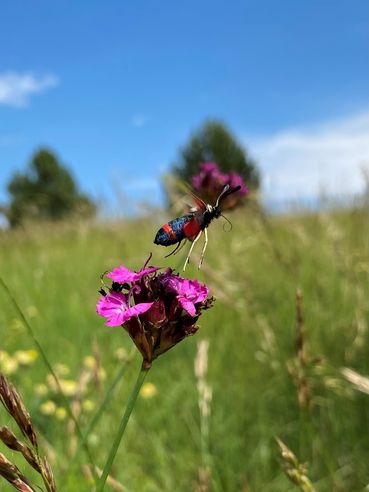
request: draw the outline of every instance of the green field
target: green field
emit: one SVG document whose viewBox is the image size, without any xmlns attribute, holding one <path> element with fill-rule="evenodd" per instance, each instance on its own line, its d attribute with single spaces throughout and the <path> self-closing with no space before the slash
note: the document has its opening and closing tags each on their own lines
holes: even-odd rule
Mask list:
<svg viewBox="0 0 369 492">
<path fill-rule="evenodd" d="M 112 476 L 130 492 L 188 491 L 275 492 L 295 489 L 284 473 L 275 437 L 279 437 L 307 466 L 307 473 L 317 491 L 355 492 L 364 490 L 369 482 L 369 395 L 357 390 L 340 372 L 348 366 L 364 376 L 369 374 L 368 341 L 368 236 L 366 211 L 355 210 L 266 218 L 254 211 L 233 213 L 233 231 L 223 232 L 221 219 L 209 229 L 209 245 L 203 268 L 199 273 L 193 260 L 186 273 L 207 283 L 217 299 L 213 308 L 201 315 L 199 334 L 186 340 L 154 362 L 146 380 L 156 386 L 156 394 L 139 398 L 112 470 Z M 107 374 L 104 380 L 100 370 L 84 398 L 98 406 L 121 365 L 125 363 L 125 371 L 102 416 L 87 441 L 95 465 L 102 468 L 140 365 L 138 352 L 128 363 L 117 360 L 117 349 L 124 348 L 130 353 L 132 345 L 128 336 L 121 328 L 107 328 L 95 312 L 101 273 L 121 264 L 136 270 L 142 266 L 151 250 L 154 254 L 152 264 L 179 267 L 184 257 L 163 259 L 166 250 L 151 243 L 162 219 L 148 219 L 95 225 L 81 224 L 35 226 L 24 231 L 0 232 L 1 275 L 13 293 L 52 365 L 65 364 L 71 372 L 65 378 L 75 380 L 80 376 L 85 356 L 95 354 Z M 93 486 L 80 469 L 88 461 L 83 451 L 73 456 L 76 433 L 60 410 L 59 417 L 43 415 L 39 407 L 50 397 L 37 395 L 34 390 L 47 379 L 48 370 L 39 356 L 29 367 L 8 368 L 9 378 L 22 394 L 39 432 L 42 449 L 48 454 L 60 491 L 93 491 Z M 16 351 L 34 348 L 32 340 L 5 292 L 0 290 L 1 347 L 11 358 Z M 198 340 L 209 340 L 209 365 L 206 380 L 213 392 L 208 438 L 201 429 L 194 363 Z M 304 327 L 303 361 L 297 350 L 296 289 L 302 292 Z M 19 466 L 25 475 L 40 484 L 38 476 L 11 451 L 2 444 L 0 451 Z M 94 414 L 86 409 L 81 414 L 80 425 L 83 432 Z M 0 408 L 0 423 L 15 428 L 9 416 Z M 210 471 L 201 481 L 198 474 L 205 461 Z M 14 490 L 0 477 L 0 490 Z M 63 405 L 57 395 L 50 395 L 58 407 Z"/>
</svg>

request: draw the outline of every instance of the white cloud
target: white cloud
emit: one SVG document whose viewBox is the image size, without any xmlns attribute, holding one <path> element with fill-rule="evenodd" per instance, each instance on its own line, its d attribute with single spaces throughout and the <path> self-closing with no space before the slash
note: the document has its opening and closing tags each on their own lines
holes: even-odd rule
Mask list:
<svg viewBox="0 0 369 492">
<path fill-rule="evenodd" d="M 148 120 L 147 116 L 146 116 L 142 114 L 135 114 L 132 118 L 131 122 L 132 126 L 139 128 L 140 128 L 146 125 Z"/>
<path fill-rule="evenodd" d="M 52 75 L 37 76 L 31 73 L 24 73 L 8 72 L 0 74 L 0 104 L 7 105 L 20 108 L 28 105 L 30 96 L 37 93 L 41 93 L 50 88 L 54 87 L 58 84 L 58 80 L 56 76 Z"/>
<path fill-rule="evenodd" d="M 245 143 L 257 161 L 262 172 L 263 182 L 263 189 L 266 199 L 281 201 L 317 198 L 322 192 L 334 196 L 360 193 L 365 187 L 362 170 L 369 162 L 369 112 L 365 112 L 342 119 L 330 121 L 299 129 L 288 129 L 269 136 L 245 139 Z"/>
</svg>

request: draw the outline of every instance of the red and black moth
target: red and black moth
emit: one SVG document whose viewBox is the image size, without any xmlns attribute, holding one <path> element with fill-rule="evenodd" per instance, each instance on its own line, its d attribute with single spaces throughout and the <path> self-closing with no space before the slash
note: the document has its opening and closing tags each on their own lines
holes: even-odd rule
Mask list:
<svg viewBox="0 0 369 492">
<path fill-rule="evenodd" d="M 174 219 L 163 225 L 158 231 L 153 242 L 158 245 L 167 246 L 177 244 L 176 248 L 167 256 L 177 253 L 181 246 L 182 241 L 188 239 L 192 244 L 184 264 L 183 271 L 185 270 L 194 246 L 204 230 L 205 239 L 198 268 L 201 268 L 205 252 L 208 242 L 207 228 L 214 219 L 222 216 L 220 204 L 226 197 L 235 192 L 239 191 L 242 186 L 237 186 L 232 188 L 227 184 L 218 197 L 214 205 L 207 204 L 197 196 L 193 195 L 196 205 L 195 209 L 189 213 L 180 217 Z"/>
</svg>

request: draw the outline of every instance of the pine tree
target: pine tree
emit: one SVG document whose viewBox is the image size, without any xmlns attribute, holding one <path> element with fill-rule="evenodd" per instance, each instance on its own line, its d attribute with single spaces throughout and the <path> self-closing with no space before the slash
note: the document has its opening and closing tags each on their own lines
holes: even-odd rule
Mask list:
<svg viewBox="0 0 369 492">
<path fill-rule="evenodd" d="M 208 120 L 190 138 L 187 144 L 180 150 L 178 163 L 174 164 L 174 174 L 188 182 L 191 180 L 191 177 L 198 173 L 200 164 L 204 162 L 216 162 L 223 172 L 237 172 L 244 178 L 248 187 L 253 188 L 258 188 L 260 183 L 259 173 L 253 160 L 247 155 L 247 151 L 240 145 L 227 127 L 222 122 L 215 120 Z"/>
<path fill-rule="evenodd" d="M 9 182 L 7 188 L 11 199 L 8 207 L 2 207 L 2 211 L 6 216 L 11 227 L 18 226 L 28 220 L 61 220 L 71 214 L 77 214 L 85 217 L 94 215 L 96 208 L 93 202 L 85 195 L 80 193 L 70 172 L 61 164 L 53 153 L 46 149 L 40 149 L 33 157 L 26 173 L 16 173 Z"/>
</svg>

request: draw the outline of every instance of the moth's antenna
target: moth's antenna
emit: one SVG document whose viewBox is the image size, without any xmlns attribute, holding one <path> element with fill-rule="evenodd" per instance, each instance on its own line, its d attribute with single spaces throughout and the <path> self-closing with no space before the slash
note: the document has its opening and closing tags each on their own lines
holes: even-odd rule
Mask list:
<svg viewBox="0 0 369 492">
<path fill-rule="evenodd" d="M 215 206 L 216 207 L 218 206 L 221 198 L 226 194 L 229 189 L 229 184 L 227 184 L 223 189 L 219 196 L 218 196 Z"/>
<path fill-rule="evenodd" d="M 241 188 L 241 186 L 239 185 L 234 188 L 230 188 L 230 186 L 228 183 L 223 189 L 222 191 L 218 197 L 216 202 L 215 207 L 219 206 L 220 200 L 224 199 L 227 196 L 231 194 L 240 190 Z"/>
<path fill-rule="evenodd" d="M 223 229 L 225 232 L 229 232 L 231 231 L 233 226 L 232 225 L 231 221 L 225 216 L 222 214 L 219 215 L 222 217 L 229 223 L 230 227 L 227 231 L 225 228 L 225 225 L 227 224 L 223 224 Z"/>
</svg>

